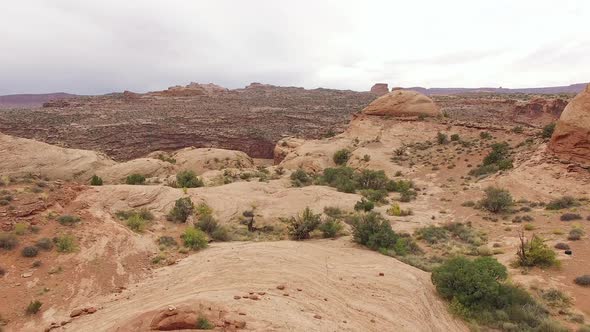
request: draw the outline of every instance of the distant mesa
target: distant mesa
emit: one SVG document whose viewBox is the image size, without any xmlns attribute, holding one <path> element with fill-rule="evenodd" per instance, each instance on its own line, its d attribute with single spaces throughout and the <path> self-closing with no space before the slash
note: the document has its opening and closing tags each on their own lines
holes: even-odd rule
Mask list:
<svg viewBox="0 0 590 332">
<path fill-rule="evenodd" d="M 362 110 L 362 113 L 367 115 L 400 117 L 423 116 L 437 116 L 442 115 L 440 108 L 434 103 L 432 99 L 420 93 L 409 90 L 395 90 L 378 98 Z"/>
<path fill-rule="evenodd" d="M 168 96 L 175 97 L 188 97 L 193 96 L 206 95 L 210 96 L 222 93 L 229 91 L 229 90 L 218 85 L 211 83 L 207 84 L 203 84 L 192 82 L 185 86 L 178 85 L 171 87 L 164 91 L 150 93 L 156 95 Z"/>
<path fill-rule="evenodd" d="M 63 99 L 54 99 L 56 100 L 51 100 L 42 104 L 42 107 L 45 108 L 55 107 L 56 108 L 66 107 L 70 106 L 70 104 L 67 100 Z"/>
<path fill-rule="evenodd" d="M 376 95 L 381 96 L 386 94 L 389 93 L 388 84 L 386 83 L 377 83 L 373 85 L 370 91 L 372 93 Z"/>
<path fill-rule="evenodd" d="M 557 123 L 549 145 L 549 149 L 562 159 L 578 162 L 590 166 L 590 84 L 586 86 L 585 90 L 580 93 L 566 106 Z"/>
<path fill-rule="evenodd" d="M 269 84 L 265 84 L 257 82 L 253 82 L 246 86 L 246 89 L 260 89 L 271 88 L 276 87 L 276 86 Z"/>
</svg>

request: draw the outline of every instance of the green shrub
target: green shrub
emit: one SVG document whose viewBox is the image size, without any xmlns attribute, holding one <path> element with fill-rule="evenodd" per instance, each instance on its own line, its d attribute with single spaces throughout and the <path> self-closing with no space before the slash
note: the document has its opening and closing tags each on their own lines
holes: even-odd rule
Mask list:
<svg viewBox="0 0 590 332">
<path fill-rule="evenodd" d="M 460 139 L 460 138 L 459 134 L 452 134 L 450 137 L 451 141 L 459 141 Z"/>
<path fill-rule="evenodd" d="M 32 315 L 38 313 L 42 305 L 42 302 L 36 300 L 30 302 L 25 311 L 27 315 Z"/>
<path fill-rule="evenodd" d="M 16 236 L 12 234 L 6 233 L 1 233 L 0 236 L 0 248 L 3 249 L 10 250 L 15 248 L 18 244 L 18 240 Z"/>
<path fill-rule="evenodd" d="M 544 243 L 544 239 L 534 234 L 530 240 L 525 239 L 521 233 L 520 238 L 521 242 L 519 246 L 517 254 L 518 260 L 517 262 L 519 266 L 531 267 L 536 266 L 545 267 L 558 266 L 559 262 L 556 258 L 556 253 Z"/>
<path fill-rule="evenodd" d="M 298 187 L 302 187 L 311 184 L 312 180 L 312 178 L 302 169 L 297 169 L 297 170 L 292 173 L 291 172 L 290 178 L 293 186 Z"/>
<path fill-rule="evenodd" d="M 175 205 L 166 217 L 170 221 L 181 223 L 184 223 L 193 212 L 194 210 L 194 205 L 189 197 L 180 198 L 175 201 Z"/>
<path fill-rule="evenodd" d="M 201 249 L 206 248 L 208 244 L 208 240 L 207 236 L 204 232 L 197 228 L 189 227 L 184 232 L 181 236 L 184 246 L 193 250 L 197 250 Z"/>
<path fill-rule="evenodd" d="M 181 188 L 192 188 L 203 187 L 204 185 L 203 181 L 197 177 L 193 171 L 189 170 L 185 170 L 178 173 L 177 172 L 176 179 L 176 185 Z"/>
<path fill-rule="evenodd" d="M 102 186 L 103 184 L 103 179 L 96 175 L 93 175 L 90 181 L 90 185 L 93 186 Z"/>
<path fill-rule="evenodd" d="M 348 161 L 350 157 L 351 153 L 350 151 L 346 149 L 341 149 L 343 150 L 338 150 L 333 156 L 333 160 L 335 164 L 340 165 L 345 165 Z"/>
<path fill-rule="evenodd" d="M 75 238 L 71 235 L 64 235 L 54 238 L 54 240 L 53 240 L 56 246 L 56 250 L 59 252 L 64 253 L 69 253 L 74 252 L 77 248 L 76 242 Z"/>
<path fill-rule="evenodd" d="M 35 244 L 36 247 L 41 249 L 44 250 L 50 250 L 53 248 L 53 244 L 50 238 L 40 238 Z"/>
<path fill-rule="evenodd" d="M 585 287 L 590 286 L 590 275 L 581 275 L 583 276 L 576 277 L 574 280 L 574 282 L 578 285 L 583 286 Z"/>
<path fill-rule="evenodd" d="M 343 210 L 337 207 L 333 207 L 325 206 L 323 212 L 324 210 L 324 214 L 335 219 L 338 219 L 342 217 L 345 213 Z"/>
<path fill-rule="evenodd" d="M 58 222 L 63 225 L 67 226 L 71 226 L 81 221 L 80 217 L 76 216 L 68 215 L 63 215 L 58 218 Z"/>
<path fill-rule="evenodd" d="M 358 186 L 361 189 L 384 190 L 389 180 L 385 174 L 383 170 L 376 171 L 372 170 L 368 170 L 364 169 L 360 173 L 356 174 L 355 179 Z"/>
<path fill-rule="evenodd" d="M 20 236 L 25 234 L 28 228 L 27 225 L 26 225 L 22 223 L 18 223 L 14 225 L 14 232 L 15 234 Z"/>
<path fill-rule="evenodd" d="M 405 210 L 400 208 L 399 204 L 395 203 L 391 205 L 391 207 L 385 212 L 389 215 L 394 216 L 408 216 L 413 214 L 412 210 L 410 209 Z"/>
<path fill-rule="evenodd" d="M 126 180 L 126 184 L 133 185 L 142 185 L 144 184 L 146 179 L 145 176 L 135 173 L 128 176 L 127 176 Z"/>
<path fill-rule="evenodd" d="M 38 250 L 36 247 L 32 246 L 27 246 L 22 249 L 21 253 L 23 257 L 36 257 L 38 254 Z"/>
<path fill-rule="evenodd" d="M 205 232 L 210 234 L 214 231 L 219 227 L 217 222 L 212 215 L 208 214 L 206 214 L 199 218 L 199 219 L 196 225 L 198 228 Z"/>
<path fill-rule="evenodd" d="M 491 139 L 492 137 L 492 135 L 488 132 L 484 131 L 479 133 L 481 134 L 479 135 L 481 139 Z"/>
<path fill-rule="evenodd" d="M 341 231 L 343 227 L 341 222 L 339 220 L 332 218 L 328 218 L 328 219 L 321 223 L 318 228 L 322 233 L 324 238 L 334 238 L 338 236 L 338 235 Z"/>
<path fill-rule="evenodd" d="M 310 233 L 316 229 L 320 225 L 321 221 L 321 214 L 314 214 L 312 210 L 308 206 L 302 213 L 298 215 L 287 220 L 287 227 L 288 233 L 292 239 L 297 240 L 301 240 L 310 238 Z"/>
<path fill-rule="evenodd" d="M 433 270 L 431 278 L 439 294 L 451 303 L 451 311 L 465 318 L 496 329 L 520 331 L 540 331 L 536 328 L 544 324 L 548 317 L 547 311 L 524 290 L 506 283 L 507 273 L 506 268 L 495 259 L 491 257 L 479 257 L 473 260 L 462 257 L 454 257 Z"/>
<path fill-rule="evenodd" d="M 552 136 L 556 126 L 556 123 L 551 123 L 543 127 L 542 131 L 541 136 L 546 139 L 551 138 L 551 136 Z"/>
<path fill-rule="evenodd" d="M 484 190 L 484 197 L 479 203 L 483 208 L 493 213 L 498 213 L 507 211 L 514 203 L 513 199 L 509 191 L 500 188 L 494 187 L 489 187 Z"/>
<path fill-rule="evenodd" d="M 361 198 L 361 200 L 355 203 L 354 209 L 357 211 L 370 211 L 374 209 L 374 203 L 371 201 L 364 198 Z"/>
<path fill-rule="evenodd" d="M 200 217 L 203 217 L 207 215 L 212 215 L 213 211 L 214 210 L 205 203 L 206 202 L 202 202 L 198 204 L 195 209 L 195 213 Z"/>
<path fill-rule="evenodd" d="M 492 145 L 492 151 L 484 158 L 481 166 L 470 171 L 469 174 L 473 176 L 477 176 L 494 173 L 500 170 L 505 170 L 513 168 L 513 163 L 510 157 L 510 146 L 505 142 L 500 143 L 496 143 Z"/>
<path fill-rule="evenodd" d="M 393 249 L 398 239 L 398 237 L 391 227 L 390 223 L 379 214 L 375 212 L 369 212 L 369 213 L 358 215 L 351 220 L 351 224 L 353 229 L 353 238 L 355 242 L 364 245 L 373 250 L 388 249 Z"/>
<path fill-rule="evenodd" d="M 546 206 L 545 208 L 548 210 L 558 210 L 573 207 L 579 204 L 576 200 L 576 199 L 571 196 L 564 196 L 559 198 L 551 200 Z"/>
<path fill-rule="evenodd" d="M 355 174 L 353 169 L 348 167 L 339 167 L 335 168 L 328 168 L 324 169 L 323 175 L 319 179 L 319 184 L 325 184 L 329 186 L 337 188 L 337 190 L 341 192 L 352 193 L 356 192 L 357 184 L 355 178 Z"/>
<path fill-rule="evenodd" d="M 134 214 L 126 220 L 126 225 L 132 230 L 136 232 L 141 233 L 144 231 L 147 224 L 145 220 L 138 214 Z"/>
<path fill-rule="evenodd" d="M 448 136 L 446 134 L 439 132 L 437 134 L 437 140 L 438 144 L 446 144 L 450 141 L 448 141 Z"/>
<path fill-rule="evenodd" d="M 214 329 L 215 325 L 210 322 L 207 318 L 203 317 L 198 317 L 196 325 L 196 328 L 202 330 L 210 330 Z"/>
</svg>

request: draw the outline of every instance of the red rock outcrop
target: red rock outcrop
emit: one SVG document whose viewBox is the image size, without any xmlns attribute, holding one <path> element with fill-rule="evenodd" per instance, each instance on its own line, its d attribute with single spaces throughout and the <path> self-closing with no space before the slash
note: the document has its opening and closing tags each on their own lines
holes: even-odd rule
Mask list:
<svg viewBox="0 0 590 332">
<path fill-rule="evenodd" d="M 517 103 L 514 108 L 514 114 L 515 118 L 523 118 L 535 120 L 545 123 L 552 122 L 558 119 L 568 103 L 567 101 L 561 98 L 548 98 L 538 97 L 529 101 Z"/>
<path fill-rule="evenodd" d="M 378 98 L 361 111 L 362 113 L 367 115 L 386 116 L 401 117 L 422 116 L 437 116 L 442 115 L 440 108 L 428 97 L 415 91 L 405 90 L 396 90 Z"/>
<path fill-rule="evenodd" d="M 381 96 L 389 93 L 388 84 L 386 83 L 377 83 L 373 85 L 370 91 L 372 93 L 376 95 Z"/>
<path fill-rule="evenodd" d="M 588 85 L 584 91 L 580 93 L 566 106 L 557 123 L 548 148 L 557 156 L 562 159 L 581 163 L 586 165 L 590 165 L 590 85 Z"/>
</svg>

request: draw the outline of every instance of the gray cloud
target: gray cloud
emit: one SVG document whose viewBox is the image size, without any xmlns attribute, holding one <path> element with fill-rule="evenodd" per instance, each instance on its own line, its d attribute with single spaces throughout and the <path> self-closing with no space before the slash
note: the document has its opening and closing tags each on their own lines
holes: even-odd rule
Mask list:
<svg viewBox="0 0 590 332">
<path fill-rule="evenodd" d="M 241 87 L 253 81 L 313 88 L 317 86 L 366 90 L 376 81 L 398 86 L 420 85 L 425 86 L 536 86 L 548 83 L 564 84 L 590 78 L 590 66 L 581 66 L 583 59 L 590 58 L 590 36 L 583 34 L 590 12 L 590 4 L 583 0 L 573 0 L 562 6 L 558 15 L 553 0 L 528 0 L 519 2 L 500 0 L 492 6 L 465 0 L 454 0 L 443 3 L 424 0 L 400 3 L 395 1 L 305 0 L 289 3 L 269 0 L 245 1 L 220 0 L 213 2 L 172 0 L 87 1 L 65 0 L 21 0 L 0 5 L 0 94 L 31 92 L 35 93 L 61 91 L 89 94 L 126 90 L 149 91 L 192 81 L 217 83 L 232 88 Z"/>
</svg>

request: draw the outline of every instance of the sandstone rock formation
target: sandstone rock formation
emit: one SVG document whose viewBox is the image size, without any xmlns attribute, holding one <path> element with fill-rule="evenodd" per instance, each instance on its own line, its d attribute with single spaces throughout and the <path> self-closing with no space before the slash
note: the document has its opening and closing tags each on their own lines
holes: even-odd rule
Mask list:
<svg viewBox="0 0 590 332">
<path fill-rule="evenodd" d="M 588 85 L 584 91 L 579 94 L 567 105 L 558 121 L 548 148 L 560 158 L 590 165 L 590 85 Z"/>
<path fill-rule="evenodd" d="M 437 105 L 428 97 L 417 92 L 408 90 L 395 90 L 375 100 L 362 110 L 362 113 L 367 115 L 386 116 L 400 117 L 417 116 L 437 116 L 442 115 L 442 113 Z"/>
<path fill-rule="evenodd" d="M 568 103 L 567 100 L 560 98 L 552 98 L 538 97 L 528 101 L 517 103 L 514 107 L 514 119 L 533 120 L 536 122 L 549 123 L 558 119 Z"/>
<path fill-rule="evenodd" d="M 373 85 L 370 91 L 370 92 L 379 96 L 381 96 L 389 93 L 388 84 L 386 83 L 377 83 Z"/>
</svg>

